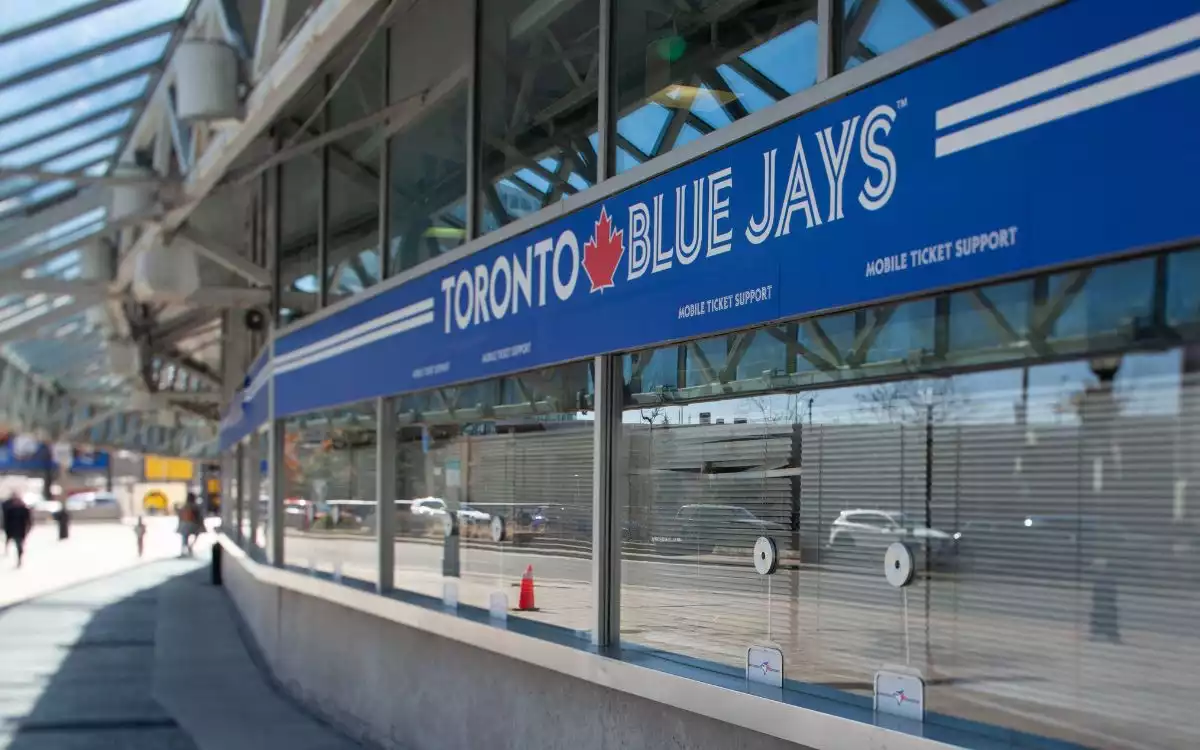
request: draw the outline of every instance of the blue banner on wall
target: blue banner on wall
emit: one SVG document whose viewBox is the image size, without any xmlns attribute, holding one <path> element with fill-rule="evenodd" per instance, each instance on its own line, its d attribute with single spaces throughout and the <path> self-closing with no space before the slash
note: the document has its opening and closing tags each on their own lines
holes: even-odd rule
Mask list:
<svg viewBox="0 0 1200 750">
<path fill-rule="evenodd" d="M 39 476 L 45 475 L 49 471 L 56 471 L 59 467 L 53 456 L 53 450 L 49 444 L 26 437 L 11 435 L 0 441 L 0 473 Z M 102 451 L 95 451 L 73 448 L 72 459 L 68 471 L 73 474 L 99 473 L 108 471 L 111 461 L 110 453 Z"/>
<path fill-rule="evenodd" d="M 361 302 L 276 341 L 276 414 L 283 416 L 362 399 L 495 376 L 602 353 L 640 348 L 893 297 L 911 295 L 1200 236 L 1193 177 L 1200 172 L 1200 21 L 1194 0 L 1163 0 L 1141 4 L 1135 14 L 1120 0 L 1075 0 L 734 144 L 621 193 Z"/>
<path fill-rule="evenodd" d="M 224 415 L 219 427 L 219 445 L 221 450 L 225 450 L 256 430 L 267 421 L 269 409 L 270 355 L 270 346 L 265 346 L 252 364 L 240 388 L 234 397 L 234 406 Z"/>
</svg>

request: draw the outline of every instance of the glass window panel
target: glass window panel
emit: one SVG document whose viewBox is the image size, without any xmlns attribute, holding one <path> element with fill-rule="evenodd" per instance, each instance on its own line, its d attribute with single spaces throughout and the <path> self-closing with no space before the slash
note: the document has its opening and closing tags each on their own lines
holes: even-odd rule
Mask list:
<svg viewBox="0 0 1200 750">
<path fill-rule="evenodd" d="M 816 1 L 781 3 L 768 1 L 744 3 L 734 10 L 720 0 L 704 0 L 687 4 L 664 5 L 646 0 L 616 0 L 615 60 L 618 101 L 618 143 L 626 152 L 617 156 L 617 171 L 624 171 L 815 84 L 817 54 Z"/>
<path fill-rule="evenodd" d="M 1193 746 L 1200 734 L 1184 717 L 1191 704 L 1171 687 L 1200 655 L 1192 634 L 1200 602 L 1192 593 L 1200 566 L 1200 530 L 1180 498 L 1178 483 L 1191 469 L 1200 385 L 1195 374 L 1180 376 L 1182 357 L 1179 349 L 1125 356 L 1100 369 L 1095 359 L 937 377 L 917 377 L 815 390 L 762 386 L 760 392 L 664 401 L 629 408 L 624 415 L 617 460 L 623 466 L 621 636 L 623 647 L 735 676 L 743 673 L 747 646 L 768 641 L 783 649 L 788 687 L 802 693 L 815 685 L 841 690 L 846 700 L 869 708 L 870 676 L 884 664 L 904 664 L 949 678 L 927 682 L 928 723 L 986 725 L 1093 747 L 1100 731 L 1106 747 Z M 899 540 L 914 549 L 918 573 L 904 606 L 879 571 L 885 547 Z M 770 581 L 754 572 L 749 553 L 758 535 L 774 538 L 782 563 Z M 952 676 L 982 673 L 1012 676 L 973 680 L 968 692 Z M 645 353 L 627 357 L 626 372 L 637 371 Z"/>
<path fill-rule="evenodd" d="M 592 499 L 593 415 L 577 409 L 592 393 L 589 363 L 576 363 L 541 371 L 400 397 L 398 406 L 395 577 L 397 589 L 441 600 L 446 583 L 455 586 L 460 604 L 487 610 L 493 594 L 503 594 L 510 608 L 519 607 L 519 582 L 531 563 L 535 580 L 536 611 L 510 612 L 512 616 L 582 634 L 591 629 L 590 571 Z M 494 542 L 492 528 L 503 523 L 504 539 Z M 446 521 L 452 521 L 456 533 L 446 538 Z"/>
<path fill-rule="evenodd" d="M 189 0 L 132 0 L 56 26 L 0 46 L 0 68 L 8 76 L 15 76 L 104 44 L 116 39 L 179 17 L 187 7 Z"/>
<path fill-rule="evenodd" d="M 467 99 L 465 83 L 439 101 L 430 103 L 393 138 L 391 145 L 391 267 L 395 273 L 410 268 L 461 245 L 466 240 L 466 158 Z"/>
<path fill-rule="evenodd" d="M 1167 283 L 1167 321 L 1169 325 L 1176 326 L 1188 324 L 1194 325 L 1200 321 L 1200 289 L 1194 280 L 1200 278 L 1200 249 L 1172 254 L 1168 258 Z"/>
<path fill-rule="evenodd" d="M 350 579 L 372 583 L 376 581 L 376 549 L 373 543 L 377 506 L 375 479 L 376 416 L 373 402 L 362 402 L 354 405 L 316 412 L 287 420 L 285 424 L 284 477 L 285 556 L 286 564 L 339 580 Z"/>
<path fill-rule="evenodd" d="M 282 278 L 283 285 L 294 290 L 314 294 L 318 293 L 317 237 L 320 188 L 320 163 L 317 154 L 307 153 L 286 162 L 281 166 L 281 211 L 280 215 Z"/>
<path fill-rule="evenodd" d="M 843 0 L 844 14 L 842 48 L 843 60 L 842 69 L 848 69 L 955 21 L 982 7 L 995 4 L 1002 0 L 985 0 L 967 3 L 956 0 Z"/>
<path fill-rule="evenodd" d="M 596 155 L 589 139 L 597 125 L 598 44 L 599 1 L 587 0 L 556 6 L 534 0 L 498 0 L 481 5 L 481 84 L 480 89 L 482 186 L 480 200 L 486 211 L 485 229 L 501 226 L 577 192 L 577 183 L 594 184 Z M 531 169 L 538 174 L 533 193 L 514 199 L 506 194 L 515 174 Z M 557 169 L 546 169 L 538 162 L 552 158 Z"/>
<path fill-rule="evenodd" d="M 93 58 L 75 65 L 0 90 L 0 117 L 23 111 L 72 92 L 110 79 L 154 62 L 161 57 L 168 40 L 168 35 L 163 34 Z"/>
</svg>

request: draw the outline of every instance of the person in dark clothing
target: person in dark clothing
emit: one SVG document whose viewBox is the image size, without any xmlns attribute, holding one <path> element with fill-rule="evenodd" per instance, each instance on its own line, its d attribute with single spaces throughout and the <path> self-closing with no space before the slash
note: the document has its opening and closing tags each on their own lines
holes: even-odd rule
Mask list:
<svg viewBox="0 0 1200 750">
<path fill-rule="evenodd" d="M 25 540 L 32 525 L 32 513 L 29 508 L 20 497 L 14 496 L 4 502 L 2 511 L 4 530 L 6 541 L 5 547 L 6 551 L 10 542 L 15 543 L 17 552 L 17 567 L 21 567 L 23 560 Z"/>
</svg>

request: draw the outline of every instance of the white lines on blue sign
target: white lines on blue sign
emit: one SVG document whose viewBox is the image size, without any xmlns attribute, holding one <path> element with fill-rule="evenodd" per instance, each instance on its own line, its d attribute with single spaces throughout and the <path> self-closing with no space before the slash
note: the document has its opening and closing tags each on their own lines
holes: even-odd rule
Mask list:
<svg viewBox="0 0 1200 750">
<path fill-rule="evenodd" d="M 269 364 L 263 366 L 253 379 L 246 389 L 244 396 L 245 400 L 253 400 L 261 389 L 268 381 L 271 375 L 271 369 Z"/>
<path fill-rule="evenodd" d="M 435 318 L 433 297 L 429 297 L 348 329 L 334 336 L 277 357 L 275 361 L 276 371 L 281 374 L 345 353 L 385 338 L 433 323 Z"/>
<path fill-rule="evenodd" d="M 939 131 L 995 112 L 1144 60 L 1200 39 L 1200 13 L 957 103 L 936 112 L 935 123 Z M 1200 50 L 1191 50 L 1060 95 L 937 138 L 935 144 L 935 156 L 942 157 L 1151 90 L 1200 74 Z"/>
</svg>

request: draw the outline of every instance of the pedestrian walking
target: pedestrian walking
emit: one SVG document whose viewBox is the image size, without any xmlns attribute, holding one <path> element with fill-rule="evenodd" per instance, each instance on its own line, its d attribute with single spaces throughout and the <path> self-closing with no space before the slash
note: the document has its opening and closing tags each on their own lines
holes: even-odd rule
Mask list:
<svg viewBox="0 0 1200 750">
<path fill-rule="evenodd" d="M 200 510 L 194 494 L 189 492 L 186 500 L 179 510 L 179 532 L 181 539 L 181 556 L 191 556 L 193 552 L 193 546 L 195 538 L 199 533 L 199 528 L 201 523 Z"/>
<path fill-rule="evenodd" d="M 133 529 L 136 538 L 138 557 L 142 557 L 144 552 L 144 539 L 147 529 L 142 516 L 139 515 Z"/>
<path fill-rule="evenodd" d="M 20 497 L 14 494 L 11 498 L 3 503 L 2 513 L 5 538 L 5 549 L 6 553 L 10 543 L 15 544 L 17 553 L 17 562 L 16 567 L 22 567 L 25 548 L 25 540 L 32 526 L 33 519 L 31 510 Z"/>
</svg>

